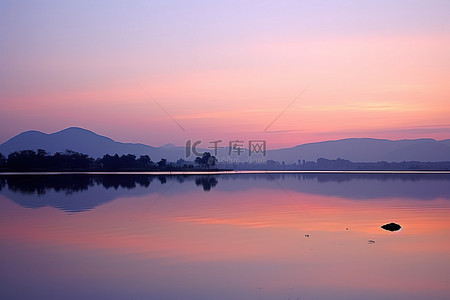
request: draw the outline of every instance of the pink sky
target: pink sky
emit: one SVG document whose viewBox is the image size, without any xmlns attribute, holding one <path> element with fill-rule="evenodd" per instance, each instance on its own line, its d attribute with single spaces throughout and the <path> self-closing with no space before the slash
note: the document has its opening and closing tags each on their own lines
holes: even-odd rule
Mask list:
<svg viewBox="0 0 450 300">
<path fill-rule="evenodd" d="M 140 142 L 156 146 L 168 143 L 183 145 L 187 139 L 218 140 L 233 140 L 266 139 L 269 148 L 287 147 L 308 142 L 354 137 L 370 137 L 396 139 L 429 137 L 437 139 L 450 139 L 450 6 L 447 1 L 409 2 L 380 1 L 377 5 L 348 1 L 345 6 L 335 2 L 319 5 L 313 1 L 276 3 L 268 1 L 235 3 L 180 2 L 176 5 L 141 2 L 125 5 L 119 1 L 109 4 L 100 2 L 91 8 L 88 3 L 31 5 L 22 7 L 17 3 L 0 4 L 0 45 L 4 45 L 4 55 L 0 55 L 0 143 L 21 132 L 32 129 L 50 133 L 72 126 L 79 126 L 123 142 Z M 297 101 L 292 101 L 306 89 Z"/>
</svg>

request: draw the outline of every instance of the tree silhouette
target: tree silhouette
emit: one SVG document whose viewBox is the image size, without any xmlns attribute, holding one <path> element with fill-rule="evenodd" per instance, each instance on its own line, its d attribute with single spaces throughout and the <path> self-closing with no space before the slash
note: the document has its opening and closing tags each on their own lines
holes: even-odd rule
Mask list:
<svg viewBox="0 0 450 300">
<path fill-rule="evenodd" d="M 28 171 L 33 170 L 37 171 L 44 170 L 72 170 L 89 169 L 93 163 L 93 159 L 88 156 L 88 155 L 68 150 L 63 153 L 57 153 L 53 156 L 48 154 L 45 150 L 39 149 L 37 151 L 29 150 L 25 150 L 11 153 L 8 157 L 6 165 L 8 169 L 20 171 Z"/>
<path fill-rule="evenodd" d="M 215 177 L 203 176 L 199 177 L 198 176 L 195 180 L 196 185 L 199 186 L 201 185 L 202 186 L 204 191 L 209 191 L 214 187 L 217 185 L 218 181 Z"/>
<path fill-rule="evenodd" d="M 145 169 L 150 168 L 152 167 L 154 163 L 153 163 L 148 155 L 141 155 L 139 159 L 138 158 L 138 163 L 139 167 Z"/>
<path fill-rule="evenodd" d="M 195 162 L 197 164 L 201 167 L 204 168 L 208 168 L 211 166 L 215 166 L 216 162 L 217 164 L 217 159 L 208 152 L 204 152 L 202 156 L 203 157 L 196 157 Z"/>
<path fill-rule="evenodd" d="M 5 168 L 6 166 L 7 160 L 5 156 L 1 153 L 0 154 L 0 168 Z"/>
<path fill-rule="evenodd" d="M 38 149 L 37 151 L 29 150 L 16 151 L 8 155 L 7 159 L 0 152 L 0 168 L 2 171 L 25 172 L 33 171 L 37 172 L 54 171 L 134 171 L 194 169 L 193 165 L 181 159 L 174 163 L 168 163 L 166 159 L 162 159 L 156 164 L 152 161 L 148 155 L 141 155 L 138 159 L 134 154 L 120 155 L 116 154 L 112 156 L 107 154 L 100 158 L 95 159 L 85 154 L 69 150 L 62 152 L 58 152 L 53 155 L 49 154 L 44 150 Z M 281 165 L 278 161 L 269 160 L 264 164 L 238 163 L 234 164 L 233 168 L 249 169 L 280 170 L 450 170 L 450 161 L 436 162 L 420 162 L 416 161 L 390 162 L 353 162 L 339 158 L 334 160 L 319 158 L 316 162 L 312 161 L 303 161 L 302 165 L 292 164 Z M 216 165 L 217 159 L 208 152 L 206 152 L 200 157 L 196 157 L 195 162 L 200 168 L 205 169 Z"/>
<path fill-rule="evenodd" d="M 167 159 L 162 158 L 158 163 L 157 163 L 160 168 L 165 168 L 167 163 Z"/>
</svg>

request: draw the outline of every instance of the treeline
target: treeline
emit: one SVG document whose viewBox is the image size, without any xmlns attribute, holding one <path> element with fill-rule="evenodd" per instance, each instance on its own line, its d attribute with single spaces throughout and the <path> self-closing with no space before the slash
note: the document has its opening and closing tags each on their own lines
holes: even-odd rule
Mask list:
<svg viewBox="0 0 450 300">
<path fill-rule="evenodd" d="M 341 159 L 331 160 L 323 158 L 319 158 L 316 162 L 307 162 L 300 167 L 307 169 L 324 170 L 332 169 L 330 170 L 450 170 L 450 162 L 425 162 L 413 161 L 391 162 L 382 161 L 380 162 L 354 162 L 347 160 Z"/>
<path fill-rule="evenodd" d="M 323 171 L 327 170 L 332 171 L 390 171 L 405 170 L 409 171 L 422 170 L 441 170 L 446 171 L 450 170 L 450 161 L 438 162 L 424 162 L 414 161 L 392 162 L 380 161 L 382 162 L 354 162 L 338 158 L 334 160 L 320 158 L 316 161 L 303 161 L 298 164 L 286 164 L 278 162 L 279 161 L 269 160 L 263 164 L 247 163 L 242 163 L 234 164 L 233 168 L 237 170 L 270 170 L 317 171 Z"/>
<path fill-rule="evenodd" d="M 0 152 L 0 172 L 23 172 L 68 171 L 175 171 L 192 171 L 219 168 L 215 170 L 296 170 L 301 171 L 328 170 L 333 171 L 348 170 L 353 171 L 364 170 L 368 171 L 403 170 L 450 170 L 450 162 L 422 162 L 414 161 L 392 162 L 354 162 L 342 159 L 331 160 L 320 157 L 317 161 L 303 161 L 297 164 L 286 164 L 271 160 L 258 163 L 217 163 L 217 159 L 208 152 L 204 153 L 202 157 L 196 157 L 195 161 L 187 161 L 180 159 L 175 162 L 169 162 L 163 158 L 156 162 L 152 161 L 148 155 L 137 156 L 132 154 L 122 155 L 105 155 L 101 158 L 96 159 L 85 154 L 68 150 L 64 152 L 58 152 L 52 155 L 41 149 L 36 151 L 30 150 L 25 150 L 12 153 L 5 157 Z"/>
<path fill-rule="evenodd" d="M 52 155 L 41 149 L 36 151 L 28 150 L 18 151 L 10 154 L 6 157 L 0 153 L 0 171 L 25 172 L 33 171 L 37 172 L 42 171 L 157 171 L 162 170 L 166 171 L 175 170 L 194 170 L 198 168 L 202 169 L 209 168 L 215 165 L 216 159 L 208 153 L 196 159 L 195 162 L 190 162 L 180 159 L 176 162 L 169 162 L 164 158 L 155 163 L 148 155 L 142 155 L 138 157 L 132 154 L 123 155 L 119 156 L 118 154 L 112 155 L 107 154 L 100 158 L 95 159 L 86 154 L 68 150 L 64 152 L 58 152 Z"/>
<path fill-rule="evenodd" d="M 89 175 L 85 174 L 65 174 L 58 176 L 47 176 L 25 175 L 21 176 L 9 175 L 0 175 L 0 191 L 5 188 L 11 191 L 26 194 L 44 195 L 50 191 L 69 193 L 86 191 L 95 186 L 100 186 L 106 189 L 133 189 L 137 187 L 148 187 L 152 184 L 158 183 L 162 185 L 174 180 L 179 183 L 191 182 L 198 186 L 202 186 L 204 191 L 210 190 L 217 185 L 218 179 L 213 175 L 194 175 L 196 176 L 180 175 L 171 176 L 161 175 L 137 174 L 134 173 L 125 175 L 121 174 L 108 175 L 102 174 Z M 60 197 L 54 199 L 61 201 Z"/>
</svg>

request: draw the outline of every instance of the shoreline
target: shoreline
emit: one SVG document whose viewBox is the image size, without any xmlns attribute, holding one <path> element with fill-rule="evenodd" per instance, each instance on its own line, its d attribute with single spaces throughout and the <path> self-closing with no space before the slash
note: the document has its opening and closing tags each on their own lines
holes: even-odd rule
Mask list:
<svg viewBox="0 0 450 300">
<path fill-rule="evenodd" d="M 225 175 L 232 174 L 230 175 L 249 174 L 435 174 L 450 175 L 450 171 L 446 170 L 399 170 L 395 171 L 391 170 L 318 170 L 241 170 L 237 171 L 233 170 L 212 170 L 208 171 L 128 171 L 121 171 L 115 172 L 111 171 L 107 172 L 104 171 L 100 172 L 79 171 L 57 172 L 0 172 L 0 176 L 21 175 Z"/>
</svg>

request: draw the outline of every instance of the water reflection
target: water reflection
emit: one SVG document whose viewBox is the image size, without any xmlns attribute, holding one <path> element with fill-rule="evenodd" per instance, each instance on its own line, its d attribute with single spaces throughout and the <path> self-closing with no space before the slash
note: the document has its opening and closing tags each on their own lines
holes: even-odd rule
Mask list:
<svg viewBox="0 0 450 300">
<path fill-rule="evenodd" d="M 107 175 L 0 177 L 0 257 L 2 269 L 0 273 L 0 299 L 268 299 L 448 299 L 450 294 L 450 233 L 450 196 L 448 176 L 422 175 L 335 175 L 261 174 L 257 175 L 183 176 Z M 401 224 L 402 230 L 392 232 L 382 229 L 382 225 L 391 222 Z"/>
<path fill-rule="evenodd" d="M 212 188 L 216 186 L 218 182 L 217 178 L 212 176 L 202 176 L 195 179 L 195 182 L 197 186 L 202 186 L 204 191 L 208 191 Z"/>
<path fill-rule="evenodd" d="M 156 193 L 165 193 L 168 188 L 171 194 L 183 193 L 193 185 L 201 187 L 203 191 L 208 192 L 215 188 L 220 190 L 240 192 L 256 188 L 275 188 L 284 190 L 287 194 L 297 192 L 310 194 L 336 196 L 363 200 L 367 199 L 393 197 L 405 197 L 424 200 L 430 200 L 438 198 L 450 199 L 450 175 L 434 174 L 244 174 L 222 175 L 157 175 L 135 174 L 131 175 L 115 174 L 100 175 L 79 174 L 75 175 L 42 175 L 0 176 L 0 192 L 13 201 L 25 207 L 36 208 L 47 206 L 55 207 L 68 212 L 80 212 L 89 210 L 123 196 L 133 196 Z"/>
</svg>

